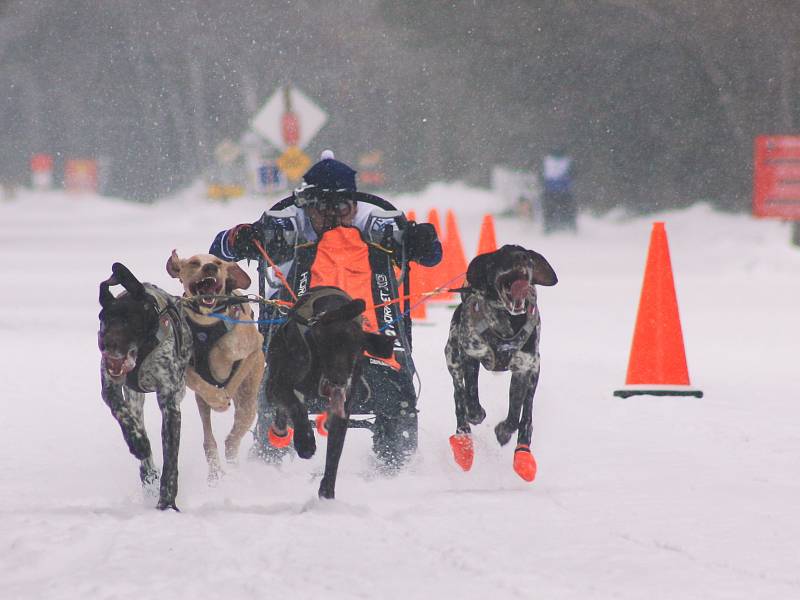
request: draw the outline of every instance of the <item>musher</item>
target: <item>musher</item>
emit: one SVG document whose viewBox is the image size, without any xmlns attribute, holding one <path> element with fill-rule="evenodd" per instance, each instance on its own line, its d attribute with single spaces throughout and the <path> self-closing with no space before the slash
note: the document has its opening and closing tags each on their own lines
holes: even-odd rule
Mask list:
<svg viewBox="0 0 800 600">
<path fill-rule="evenodd" d="M 401 466 L 417 448 L 417 410 L 413 376 L 415 371 L 411 355 L 410 321 L 400 302 L 386 303 L 399 298 L 398 274 L 407 285 L 408 261 L 414 261 L 426 266 L 436 265 L 442 258 L 442 248 L 432 224 L 408 222 L 403 214 L 382 198 L 356 191 L 356 171 L 334 158 L 332 151 L 324 151 L 320 160 L 307 171 L 300 186 L 291 196 L 277 203 L 256 222 L 237 225 L 216 235 L 209 252 L 227 261 L 259 260 L 263 296 L 292 302 L 311 287 L 330 285 L 340 287 L 352 297 L 365 299 L 364 329 L 396 336 L 394 357 L 387 361 L 364 356 L 363 384 L 354 387 L 352 414 L 375 414 L 374 423 L 367 424 L 373 433 L 373 449 L 381 464 L 392 467 Z M 274 408 L 267 405 L 263 391 L 259 397 L 258 416 L 255 431 L 255 453 L 268 459 L 283 455 L 268 442 Z M 268 309 L 261 311 L 260 320 L 270 320 L 280 316 Z M 271 326 L 260 326 L 265 338 L 265 353 L 269 342 Z M 255 243 L 260 241 L 266 257 Z M 269 377 L 269 364 L 264 378 Z"/>
</svg>

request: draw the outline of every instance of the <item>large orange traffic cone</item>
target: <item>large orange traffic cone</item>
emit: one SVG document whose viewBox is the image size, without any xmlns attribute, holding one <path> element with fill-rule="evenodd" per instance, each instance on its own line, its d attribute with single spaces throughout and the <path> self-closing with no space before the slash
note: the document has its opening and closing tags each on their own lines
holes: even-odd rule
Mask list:
<svg viewBox="0 0 800 600">
<path fill-rule="evenodd" d="M 465 275 L 467 268 L 467 263 L 457 223 L 454 212 L 448 208 L 446 215 L 446 232 L 444 258 L 446 261 L 446 268 L 447 276 L 445 280 L 438 285 L 441 285 L 447 282 L 447 287 L 452 288 L 461 287 L 464 283 Z"/>
<path fill-rule="evenodd" d="M 427 268 L 426 274 L 428 278 L 426 282 L 428 287 L 425 291 L 431 291 L 437 287 L 444 285 L 448 278 L 447 257 L 448 253 L 440 222 L 438 210 L 434 208 L 429 210 L 427 222 L 434 226 L 438 238 L 442 244 L 443 255 L 442 259 L 437 265 Z M 431 297 L 431 300 L 451 300 L 452 294 L 444 292 Z"/>
<path fill-rule="evenodd" d="M 665 227 L 663 222 L 655 222 L 653 226 L 628 368 L 625 387 L 614 392 L 614 396 L 627 397 L 639 394 L 666 396 L 683 395 L 702 397 L 702 392 L 690 387 L 689 377 Z"/>
<path fill-rule="evenodd" d="M 427 274 L 427 269 L 418 263 L 409 265 L 410 271 L 409 275 L 410 283 L 410 291 L 413 295 L 409 300 L 411 307 L 410 317 L 415 321 L 423 321 L 427 319 L 426 304 L 419 295 L 428 291 Z M 416 213 L 412 210 L 407 213 L 408 221 L 416 221 Z M 402 294 L 409 293 L 403 289 Z"/>
<path fill-rule="evenodd" d="M 480 229 L 479 241 L 477 255 L 493 252 L 497 250 L 497 245 L 493 218 L 491 214 L 486 214 L 483 218 Z"/>
</svg>

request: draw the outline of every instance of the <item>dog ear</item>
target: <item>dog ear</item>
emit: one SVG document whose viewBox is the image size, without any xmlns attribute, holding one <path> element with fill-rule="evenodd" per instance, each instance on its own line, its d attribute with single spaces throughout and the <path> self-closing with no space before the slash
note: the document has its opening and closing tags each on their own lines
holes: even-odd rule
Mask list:
<svg viewBox="0 0 800 600">
<path fill-rule="evenodd" d="M 494 259 L 494 253 L 480 254 L 472 260 L 468 267 L 466 278 L 469 285 L 478 290 L 487 291 L 491 284 L 489 274 L 493 271 Z"/>
<path fill-rule="evenodd" d="M 173 278 L 180 278 L 181 260 L 177 254 L 176 250 L 173 248 L 171 255 L 168 260 L 166 264 L 166 270 L 169 275 Z"/>
<path fill-rule="evenodd" d="M 545 286 L 553 286 L 559 281 L 553 269 L 546 259 L 541 255 L 531 250 L 527 250 L 528 253 L 532 259 L 533 265 L 533 283 Z"/>
<path fill-rule="evenodd" d="M 119 284 L 113 274 L 108 279 L 100 283 L 99 290 L 100 288 L 99 299 L 102 308 L 107 308 L 115 299 L 114 295 L 109 291 L 110 286 Z"/>
<path fill-rule="evenodd" d="M 370 354 L 379 358 L 389 358 L 393 355 L 394 343 L 394 338 L 389 336 L 369 332 L 365 332 L 364 345 L 364 349 Z"/>
<path fill-rule="evenodd" d="M 345 321 L 351 320 L 363 313 L 366 307 L 365 300 L 358 298 L 360 299 L 355 299 L 340 307 L 326 312 L 320 317 L 319 322 L 323 324 L 329 324 L 338 320 Z"/>
<path fill-rule="evenodd" d="M 226 270 L 226 277 L 225 286 L 226 292 L 236 289 L 246 290 L 251 284 L 251 277 L 240 267 L 234 263 L 228 263 Z"/>
<path fill-rule="evenodd" d="M 140 300 L 145 298 L 146 293 L 143 285 L 130 271 L 130 270 L 121 263 L 116 262 L 112 264 L 112 272 L 114 277 L 131 295 L 135 299 Z"/>
</svg>

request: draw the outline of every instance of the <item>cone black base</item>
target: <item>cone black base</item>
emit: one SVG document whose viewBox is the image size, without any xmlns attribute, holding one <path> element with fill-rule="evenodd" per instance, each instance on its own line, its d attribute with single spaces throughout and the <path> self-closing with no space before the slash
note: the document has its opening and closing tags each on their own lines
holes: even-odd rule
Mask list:
<svg viewBox="0 0 800 600">
<path fill-rule="evenodd" d="M 614 391 L 613 395 L 618 397 L 625 398 L 637 395 L 668 396 L 691 396 L 699 398 L 703 398 L 703 392 L 688 386 L 632 386 Z"/>
</svg>

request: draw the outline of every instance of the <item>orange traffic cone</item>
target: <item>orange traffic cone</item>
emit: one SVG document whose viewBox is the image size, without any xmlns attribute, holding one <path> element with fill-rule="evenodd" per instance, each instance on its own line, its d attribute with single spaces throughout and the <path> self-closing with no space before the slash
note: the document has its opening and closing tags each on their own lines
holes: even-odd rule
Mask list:
<svg viewBox="0 0 800 600">
<path fill-rule="evenodd" d="M 410 290 L 413 295 L 409 300 L 411 307 L 410 315 L 413 321 L 423 321 L 427 320 L 426 304 L 419 295 L 429 290 L 427 280 L 427 269 L 418 263 L 415 263 L 409 266 L 410 270 L 409 276 L 410 280 Z M 407 213 L 408 221 L 416 221 L 416 213 L 412 210 Z M 408 293 L 405 289 L 402 294 Z"/>
<path fill-rule="evenodd" d="M 666 396 L 690 396 L 703 397 L 703 392 L 690 387 L 689 377 L 672 271 L 666 232 L 663 222 L 655 222 L 653 226 L 628 368 L 625 387 L 614 392 L 614 396 L 627 397 L 639 394 Z"/>
<path fill-rule="evenodd" d="M 497 250 L 497 245 L 493 218 L 491 214 L 486 214 L 483 218 L 481 225 L 477 255 L 493 252 Z"/>
<path fill-rule="evenodd" d="M 433 208 L 428 212 L 428 223 L 433 225 L 438 238 L 442 243 L 443 256 L 441 261 L 433 267 L 426 268 L 426 274 L 428 278 L 426 284 L 428 288 L 424 291 L 431 291 L 437 287 L 445 284 L 448 278 L 448 270 L 447 266 L 448 256 L 448 249 L 444 238 L 437 209 Z M 440 300 L 449 301 L 453 295 L 445 292 L 431 297 L 431 300 Z"/>
<path fill-rule="evenodd" d="M 448 209 L 446 215 L 446 232 L 444 258 L 446 259 L 447 277 L 440 285 L 447 283 L 447 287 L 454 288 L 461 287 L 464 283 L 464 278 L 467 268 L 467 263 L 456 219 L 453 211 Z"/>
</svg>

